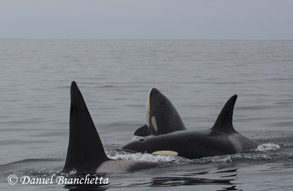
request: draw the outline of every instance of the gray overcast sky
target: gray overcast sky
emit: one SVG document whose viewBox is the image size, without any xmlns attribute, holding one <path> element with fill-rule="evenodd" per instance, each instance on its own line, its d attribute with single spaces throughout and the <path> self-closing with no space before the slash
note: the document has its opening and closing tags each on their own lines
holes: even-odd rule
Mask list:
<svg viewBox="0 0 293 191">
<path fill-rule="evenodd" d="M 0 38 L 4 39 L 7 38 L 40 38 L 73 39 L 77 38 L 86 39 L 293 39 L 293 0 L 0 0 Z"/>
</svg>

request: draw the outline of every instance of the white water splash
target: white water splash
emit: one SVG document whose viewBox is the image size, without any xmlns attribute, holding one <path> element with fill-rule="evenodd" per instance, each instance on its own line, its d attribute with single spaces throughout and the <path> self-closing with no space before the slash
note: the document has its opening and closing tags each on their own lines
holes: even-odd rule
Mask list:
<svg viewBox="0 0 293 191">
<path fill-rule="evenodd" d="M 72 176 L 76 174 L 78 172 L 76 171 L 78 170 L 74 169 L 72 170 L 67 173 L 68 175 L 72 175 Z"/>
<path fill-rule="evenodd" d="M 266 151 L 277 150 L 281 148 L 278 144 L 270 143 L 264 143 L 266 144 L 262 144 L 258 146 L 255 150 L 255 151 L 260 152 Z"/>
<path fill-rule="evenodd" d="M 200 164 L 215 163 L 231 163 L 249 161 L 258 161 L 271 160 L 271 156 L 267 155 L 269 154 L 264 154 L 246 153 L 239 153 L 241 154 L 226 155 L 218 156 L 206 157 L 198 159 L 193 160 L 193 162 Z"/>
<path fill-rule="evenodd" d="M 65 176 L 73 176 L 77 174 L 77 170 L 73 168 L 72 170 L 68 172 L 65 172 L 61 171 L 57 173 L 60 173 L 60 175 Z"/>
<path fill-rule="evenodd" d="M 110 149 L 107 153 L 107 154 L 111 159 L 122 160 L 130 160 L 145 161 L 158 162 L 162 162 L 169 163 L 167 162 L 178 163 L 182 163 L 188 161 L 188 159 L 185 159 L 177 156 L 161 155 L 154 155 L 146 153 L 131 153 L 123 151 L 111 150 Z"/>
<path fill-rule="evenodd" d="M 108 150 L 107 154 L 111 159 L 122 160 L 128 160 L 147 161 L 156 162 L 169 163 L 173 163 L 180 164 L 188 162 L 193 162 L 203 164 L 212 162 L 215 163 L 229 163 L 237 161 L 248 160 L 270 160 L 271 156 L 264 153 L 256 154 L 258 153 L 244 153 L 229 155 L 218 156 L 206 157 L 198 159 L 195 159 L 191 160 L 176 156 L 160 155 L 154 155 L 146 153 L 132 153 L 124 151 L 116 150 Z M 269 151 L 273 151 L 277 150 L 281 148 L 278 144 L 270 143 L 266 143 L 258 146 L 254 151 L 259 152 Z"/>
</svg>

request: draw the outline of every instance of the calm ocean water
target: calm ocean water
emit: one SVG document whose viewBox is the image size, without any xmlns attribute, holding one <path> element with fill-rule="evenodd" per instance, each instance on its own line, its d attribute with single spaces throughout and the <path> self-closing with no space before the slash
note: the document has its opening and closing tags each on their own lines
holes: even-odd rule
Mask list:
<svg viewBox="0 0 293 191">
<path fill-rule="evenodd" d="M 168 168 L 160 168 L 132 173 L 116 174 L 108 174 L 110 185 L 93 190 L 252 190 L 293 190 L 293 41 L 239 41 L 145 40 L 0 40 L 0 169 L 0 190 L 68 190 L 61 185 L 8 185 L 7 178 L 11 173 L 18 176 L 47 177 L 62 170 L 64 164 L 68 141 L 69 97 L 69 89 L 71 81 L 75 80 L 81 89 L 108 155 L 115 158 L 159 161 L 168 164 Z M 154 86 L 166 95 L 175 105 L 188 129 L 206 129 L 211 127 L 226 100 L 235 93 L 239 95 L 234 114 L 234 125 L 237 130 L 248 137 L 261 143 L 263 148 L 248 153 L 192 160 L 173 157 L 165 157 L 122 153 L 116 150 L 131 140 L 133 133 L 137 128 L 146 123 L 145 106 L 148 90 Z"/>
</svg>

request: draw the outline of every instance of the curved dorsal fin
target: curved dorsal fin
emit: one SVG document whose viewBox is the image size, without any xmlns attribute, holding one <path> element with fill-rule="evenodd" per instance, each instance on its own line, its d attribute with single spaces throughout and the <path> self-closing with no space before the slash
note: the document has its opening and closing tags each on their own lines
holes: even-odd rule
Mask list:
<svg viewBox="0 0 293 191">
<path fill-rule="evenodd" d="M 237 99 L 237 95 L 233 95 L 226 103 L 222 109 L 220 113 L 217 118 L 217 119 L 212 128 L 212 131 L 218 131 L 230 134 L 236 132 L 234 129 L 233 124 L 233 114 L 235 103 Z"/>
<path fill-rule="evenodd" d="M 155 88 L 151 88 L 153 89 L 150 89 L 148 97 L 146 106 L 147 126 L 152 136 L 153 135 L 160 135 L 182 130 L 186 130 L 185 126 L 180 116 L 175 107 L 168 98 Z M 144 129 L 147 127 L 143 127 Z"/>
<path fill-rule="evenodd" d="M 70 119 L 70 129 L 69 142 L 66 160 L 64 170 L 69 170 L 76 169 L 77 171 L 88 170 L 94 170 L 102 161 L 109 160 L 106 155 L 101 141 L 87 107 L 82 95 L 75 81 L 73 81 L 71 85 L 71 96 Z"/>
</svg>

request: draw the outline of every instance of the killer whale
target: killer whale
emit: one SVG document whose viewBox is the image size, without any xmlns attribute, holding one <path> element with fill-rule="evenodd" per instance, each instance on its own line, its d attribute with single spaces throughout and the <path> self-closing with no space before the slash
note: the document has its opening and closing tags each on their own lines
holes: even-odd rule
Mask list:
<svg viewBox="0 0 293 191">
<path fill-rule="evenodd" d="M 70 123 L 69 141 L 66 159 L 64 167 L 62 172 L 68 172 L 74 170 L 79 174 L 84 173 L 97 173 L 120 172 L 124 172 L 147 169 L 153 167 L 158 166 L 158 163 L 148 162 L 144 161 L 118 160 L 113 160 L 108 158 L 106 154 L 100 138 L 85 102 L 81 93 L 75 81 L 72 81 L 71 88 Z"/>
<path fill-rule="evenodd" d="M 194 159 L 211 156 L 231 154 L 240 153 L 257 147 L 258 143 L 245 137 L 236 131 L 233 126 L 233 114 L 235 103 L 237 99 L 238 95 L 233 95 L 225 104 L 217 118 L 212 128 L 203 131 L 178 129 L 171 128 L 172 132 L 160 135 L 150 136 L 131 142 L 123 147 L 122 149 L 127 150 L 145 153 L 181 156 L 190 159 Z M 156 89 L 152 89 L 147 100 L 165 99 L 160 96 L 163 94 L 158 94 Z M 160 127 L 161 122 L 154 116 L 157 120 L 155 122 L 156 128 L 159 132 L 160 128 L 168 129 L 170 126 Z M 147 111 L 151 111 L 153 107 L 159 105 L 152 105 L 154 102 L 148 100 L 146 108 L 150 107 Z M 164 108 L 153 108 L 153 110 L 158 110 L 166 115 L 170 112 Z M 147 116 L 147 122 L 152 117 L 150 112 Z M 156 91 L 153 95 L 152 91 Z M 152 125 L 152 121 L 150 121 L 150 125 Z"/>
<path fill-rule="evenodd" d="M 185 130 L 186 130 L 185 126 L 180 116 L 172 102 L 158 90 L 155 88 L 153 88 L 149 90 L 147 102 L 146 105 L 146 110 L 147 124 L 143 126 L 135 131 L 134 135 L 139 136 L 143 136 L 143 137 L 151 135 L 159 135 L 171 133 L 176 131 Z"/>
</svg>

